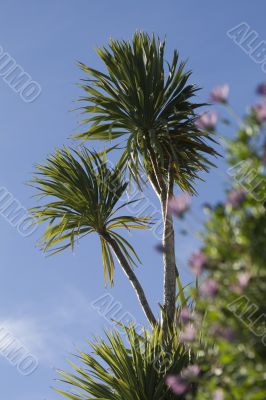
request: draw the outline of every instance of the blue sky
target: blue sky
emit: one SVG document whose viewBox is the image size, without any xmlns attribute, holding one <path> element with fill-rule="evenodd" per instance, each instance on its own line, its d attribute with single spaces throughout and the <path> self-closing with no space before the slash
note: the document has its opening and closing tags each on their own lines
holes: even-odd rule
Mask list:
<svg viewBox="0 0 266 400">
<path fill-rule="evenodd" d="M 68 112 L 75 107 L 74 101 L 82 94 L 77 84 L 82 74 L 76 66 L 76 61 L 80 60 L 95 68 L 102 68 L 94 50 L 107 42 L 109 37 L 129 39 L 136 30 L 153 32 L 167 39 L 167 53 L 170 57 L 173 48 L 177 48 L 182 58 L 188 60 L 188 66 L 193 69 L 193 81 L 203 88 L 199 96 L 199 101 L 205 101 L 211 88 L 218 84 L 229 82 L 231 89 L 230 99 L 239 114 L 251 103 L 256 101 L 254 89 L 259 82 L 266 80 L 259 64 L 254 63 L 225 33 L 242 22 L 248 23 L 253 30 L 257 31 L 261 40 L 266 40 L 265 21 L 266 4 L 261 1 L 236 0 L 232 2 L 214 2 L 210 0 L 167 0 L 163 2 L 157 0 L 111 1 L 92 2 L 87 0 L 46 0 L 45 2 L 10 0 L 1 5 L 0 24 L 0 44 L 32 78 L 41 85 L 42 93 L 33 103 L 25 103 L 0 77 L 1 137 L 0 157 L 1 187 L 6 187 L 26 208 L 33 204 L 31 189 L 24 184 L 30 179 L 35 164 L 42 161 L 57 147 L 71 142 L 66 138 L 78 130 L 78 112 Z M 85 340 L 95 335 L 101 335 L 108 322 L 91 307 L 91 303 L 104 294 L 111 293 L 115 301 L 121 302 L 122 311 L 131 313 L 138 323 L 143 323 L 144 319 L 130 286 L 117 267 L 114 289 L 104 288 L 98 238 L 93 236 L 82 242 L 74 254 L 67 252 L 58 256 L 45 258 L 36 247 L 36 242 L 41 232 L 41 228 L 27 238 L 23 237 L 0 215 L 1 250 L 0 313 L 0 327 L 4 326 L 39 359 L 39 367 L 32 375 L 24 377 L 4 358 L 0 357 L 1 377 L 1 398 L 8 400 L 39 400 L 60 398 L 49 387 L 54 385 L 55 368 L 66 368 L 66 358 L 78 348 L 86 348 Z M 162 298 L 162 273 L 161 256 L 153 250 L 156 240 L 152 235 L 140 233 L 132 240 L 144 264 L 137 272 L 155 309 Z M 193 214 L 189 218 L 189 228 L 193 231 L 204 217 L 200 205 L 205 202 L 214 202 L 222 198 L 226 183 L 224 162 L 218 160 L 218 168 L 205 177 L 206 183 L 199 185 L 199 197 L 193 200 Z M 192 278 L 186 266 L 187 256 L 201 244 L 190 234 L 185 237 L 177 236 L 177 253 L 184 281 L 189 282 Z M 158 207 L 156 199 L 151 195 L 152 202 Z M 231 134 L 221 130 L 221 134 Z"/>
</svg>

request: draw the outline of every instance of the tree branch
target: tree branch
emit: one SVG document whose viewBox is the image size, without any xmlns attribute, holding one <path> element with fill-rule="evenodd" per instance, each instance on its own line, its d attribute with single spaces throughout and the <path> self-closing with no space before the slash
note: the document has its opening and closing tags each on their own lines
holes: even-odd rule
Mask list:
<svg viewBox="0 0 266 400">
<path fill-rule="evenodd" d="M 136 293 L 145 314 L 152 327 L 154 327 L 157 325 L 157 321 L 149 305 L 147 300 L 143 289 L 134 272 L 127 261 L 118 244 L 107 232 L 101 235 L 111 247 L 113 250 L 124 272 L 130 281 Z"/>
</svg>

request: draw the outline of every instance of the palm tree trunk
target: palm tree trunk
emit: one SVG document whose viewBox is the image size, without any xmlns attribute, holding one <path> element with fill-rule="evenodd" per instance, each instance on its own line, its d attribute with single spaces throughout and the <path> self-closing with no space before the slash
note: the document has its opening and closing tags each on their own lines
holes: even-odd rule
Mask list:
<svg viewBox="0 0 266 400">
<path fill-rule="evenodd" d="M 176 279 L 177 271 L 175 253 L 175 242 L 174 235 L 173 220 L 172 216 L 167 209 L 167 201 L 163 200 L 162 203 L 164 224 L 163 235 L 163 247 L 164 251 L 163 255 L 164 267 L 164 309 L 166 313 L 165 317 L 167 318 L 167 321 L 163 321 L 166 323 L 168 322 L 171 324 L 174 320 L 176 308 Z"/>
<path fill-rule="evenodd" d="M 148 320 L 152 327 L 154 327 L 157 325 L 157 321 L 150 307 L 146 297 L 143 289 L 134 272 L 127 261 L 119 246 L 113 238 L 107 233 L 102 235 L 102 236 L 112 248 L 124 272 L 130 281 L 136 293 L 143 310 Z"/>
<path fill-rule="evenodd" d="M 164 279 L 164 309 L 166 314 L 163 315 L 163 325 L 173 322 L 175 317 L 176 307 L 176 279 L 179 275 L 178 269 L 176 265 L 175 246 L 175 241 L 173 221 L 172 215 L 168 212 L 167 206 L 169 198 L 173 195 L 173 186 L 171 182 L 169 182 L 169 187 L 168 191 L 161 192 L 157 192 L 155 186 L 154 182 L 150 176 L 150 181 L 151 185 L 156 193 L 160 199 L 162 211 L 163 229 L 162 241 L 163 249 Z M 165 316 L 167 320 L 164 320 Z"/>
<path fill-rule="evenodd" d="M 149 132 L 145 132 L 145 140 L 148 152 L 149 152 L 153 171 L 153 175 L 149 175 L 149 179 L 152 186 L 160 200 L 162 209 L 163 225 L 164 225 L 163 232 L 162 242 L 164 250 L 163 258 L 164 266 L 164 307 L 166 320 L 163 319 L 163 325 L 167 324 L 167 322 L 171 323 L 174 321 L 176 308 L 176 276 L 178 272 L 176 264 L 175 253 L 175 246 L 173 220 L 172 216 L 168 211 L 167 206 L 169 198 L 173 195 L 173 188 L 174 184 L 173 179 L 173 175 L 171 169 L 171 164 L 169 164 L 168 178 L 167 182 L 164 180 L 157 162 L 156 156 L 151 144 L 149 136 Z"/>
</svg>

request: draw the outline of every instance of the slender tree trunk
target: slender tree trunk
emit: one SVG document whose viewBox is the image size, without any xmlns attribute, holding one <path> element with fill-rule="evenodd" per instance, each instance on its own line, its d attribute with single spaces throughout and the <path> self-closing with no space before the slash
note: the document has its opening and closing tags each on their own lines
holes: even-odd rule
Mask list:
<svg viewBox="0 0 266 400">
<path fill-rule="evenodd" d="M 102 235 L 111 247 L 113 250 L 124 272 L 130 281 L 136 293 L 140 303 L 146 316 L 152 327 L 154 327 L 157 325 L 157 321 L 150 307 L 146 297 L 143 289 L 134 272 L 130 266 L 127 261 L 115 240 L 107 233 Z"/>
<path fill-rule="evenodd" d="M 163 234 L 163 245 L 164 251 L 163 255 L 164 265 L 164 306 L 166 314 L 167 321 L 163 321 L 166 322 L 172 323 L 174 320 L 176 308 L 176 277 L 177 271 L 175 253 L 175 242 L 174 235 L 173 220 L 172 216 L 167 209 L 167 200 L 162 200 L 163 216 L 163 221 L 164 225 Z"/>
<path fill-rule="evenodd" d="M 151 144 L 149 136 L 149 132 L 145 132 L 145 139 L 147 148 L 150 155 L 153 173 L 149 177 L 150 182 L 161 203 L 163 223 L 163 233 L 162 242 L 164 250 L 163 258 L 164 266 L 164 308 L 166 315 L 166 319 L 163 319 L 163 325 L 167 325 L 167 322 L 172 323 L 174 320 L 176 308 L 176 274 L 178 273 L 175 256 L 175 245 L 173 221 L 172 215 L 168 211 L 167 206 L 169 198 L 173 195 L 173 189 L 174 183 L 170 164 L 169 168 L 167 180 L 164 179 L 157 161 L 156 156 Z"/>
<path fill-rule="evenodd" d="M 173 195 L 173 184 L 171 183 L 171 179 L 169 176 L 169 185 L 168 189 L 160 192 L 156 191 L 155 186 L 151 178 L 150 181 L 151 185 L 158 196 L 160 198 L 162 213 L 163 226 L 162 243 L 164 251 L 163 252 L 164 274 L 164 309 L 166 313 L 166 320 L 163 320 L 163 325 L 173 322 L 175 317 L 176 305 L 176 278 L 179 274 L 176 264 L 175 249 L 175 239 L 174 234 L 173 219 L 171 213 L 168 212 L 167 206 L 169 198 Z"/>
</svg>

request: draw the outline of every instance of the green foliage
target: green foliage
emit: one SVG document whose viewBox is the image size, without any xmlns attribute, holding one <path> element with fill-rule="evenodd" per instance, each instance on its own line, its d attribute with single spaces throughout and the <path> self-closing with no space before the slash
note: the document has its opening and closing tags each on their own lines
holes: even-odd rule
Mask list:
<svg viewBox="0 0 266 400">
<path fill-rule="evenodd" d="M 107 233 L 116 241 L 130 265 L 134 265 L 139 259 L 133 248 L 125 238 L 116 232 L 117 229 L 146 229 L 150 220 L 146 217 L 139 217 L 124 215 L 120 215 L 121 210 L 131 203 L 127 201 L 118 205 L 119 201 L 127 188 L 127 184 L 123 179 L 122 171 L 119 164 L 112 169 L 108 168 L 106 159 L 84 148 L 72 153 L 67 149 L 57 150 L 55 154 L 49 157 L 46 163 L 38 166 L 32 184 L 37 190 L 43 204 L 31 209 L 31 214 L 37 224 L 49 222 L 41 241 L 42 250 L 54 253 L 59 252 L 69 247 L 73 249 L 77 240 L 93 232 L 100 234 L 105 281 L 107 277 L 113 283 L 114 263 L 111 249 L 104 236 Z"/>
<path fill-rule="evenodd" d="M 59 371 L 63 382 L 69 384 L 71 388 L 71 392 L 56 390 L 61 394 L 72 400 L 98 399 L 103 400 L 172 400 L 176 398 L 165 384 L 164 379 L 167 373 L 179 373 L 189 362 L 190 358 L 188 350 L 179 342 L 177 331 L 169 331 L 166 341 L 163 336 L 161 328 L 157 327 L 152 332 L 146 331 L 139 333 L 132 327 L 123 327 L 122 334 L 117 331 L 107 334 L 107 340 L 99 339 L 90 344 L 94 355 L 81 352 L 78 357 L 84 366 L 79 367 L 71 363 L 74 370 L 74 374 Z"/>
<path fill-rule="evenodd" d="M 191 72 L 184 72 L 185 62 L 179 62 L 179 55 L 175 49 L 171 65 L 165 61 L 165 43 L 144 33 L 135 33 L 131 42 L 110 39 L 109 48 L 99 48 L 97 52 L 107 69 L 105 74 L 80 63 L 80 67 L 89 76 L 82 85 L 86 93 L 82 99 L 86 104 L 83 108 L 84 113 L 91 115 L 81 122 L 89 124 L 89 128 L 83 133 L 75 136 L 83 139 L 104 140 L 111 140 L 126 137 L 126 143 L 122 158 L 134 179 L 138 182 L 143 165 L 149 177 L 156 180 L 161 174 L 165 179 L 170 171 L 176 182 L 183 189 L 193 191 L 193 183 L 199 172 L 208 170 L 210 163 L 208 156 L 216 154 L 215 150 L 205 143 L 207 138 L 213 140 L 211 133 L 197 129 L 194 123 L 196 116 L 195 111 L 201 104 L 193 103 L 192 99 L 197 90 L 196 86 L 187 83 Z"/>
<path fill-rule="evenodd" d="M 207 269 L 208 278 L 218 283 L 218 292 L 213 298 L 196 296 L 198 322 L 202 330 L 202 340 L 194 343 L 193 349 L 199 356 L 197 361 L 201 368 L 202 374 L 198 382 L 199 386 L 197 400 L 208 400 L 216 388 L 223 388 L 224 400 L 264 400 L 266 396 L 266 309 L 265 305 L 266 281 L 266 253 L 265 249 L 266 229 L 266 221 L 265 200 L 266 196 L 265 139 L 264 127 L 255 120 L 251 111 L 244 119 L 242 125 L 234 138 L 227 142 L 226 150 L 230 167 L 229 174 L 233 178 L 224 203 L 220 203 L 213 207 L 205 226 L 203 234 L 203 251 L 208 258 Z M 244 196 L 242 200 L 234 204 L 230 203 L 229 193 L 240 191 L 244 191 Z M 241 278 L 245 277 L 246 281 L 241 283 Z"/>
</svg>

